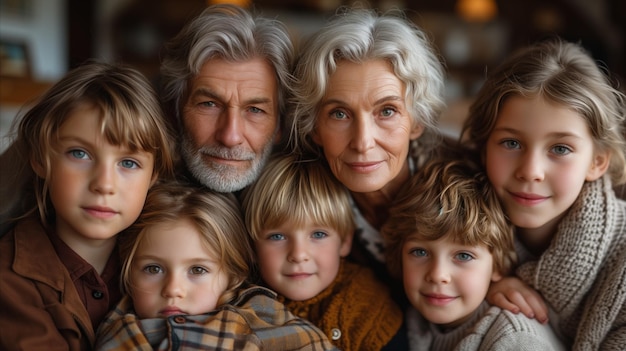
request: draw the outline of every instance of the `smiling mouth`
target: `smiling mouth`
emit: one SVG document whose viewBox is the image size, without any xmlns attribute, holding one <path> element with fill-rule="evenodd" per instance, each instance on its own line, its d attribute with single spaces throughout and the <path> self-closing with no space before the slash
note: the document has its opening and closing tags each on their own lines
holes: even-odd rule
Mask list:
<svg viewBox="0 0 626 351">
<path fill-rule="evenodd" d="M 456 299 L 456 298 L 457 297 L 434 294 L 422 294 L 422 295 L 427 302 L 432 305 L 439 306 L 443 306 L 448 304 Z"/>
<path fill-rule="evenodd" d="M 309 273 L 297 273 L 295 274 L 287 274 L 286 276 L 292 279 L 305 279 L 313 275 Z"/>
<path fill-rule="evenodd" d="M 538 204 L 549 198 L 547 197 L 542 196 L 520 193 L 516 193 L 512 192 L 510 193 L 514 201 L 520 204 L 530 206 Z"/>
<path fill-rule="evenodd" d="M 379 168 L 381 163 L 382 162 L 357 162 L 353 163 L 348 163 L 348 166 L 353 170 L 360 173 L 366 173 L 371 172 Z"/>
</svg>

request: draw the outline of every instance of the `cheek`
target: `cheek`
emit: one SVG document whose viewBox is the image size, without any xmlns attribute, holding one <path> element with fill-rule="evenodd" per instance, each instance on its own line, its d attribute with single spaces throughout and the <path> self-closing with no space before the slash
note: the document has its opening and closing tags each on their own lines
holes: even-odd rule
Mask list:
<svg viewBox="0 0 626 351">
<path fill-rule="evenodd" d="M 403 261 L 403 266 L 402 270 L 403 280 L 405 287 L 406 292 L 415 292 L 418 288 L 420 286 L 421 276 L 420 270 L 416 267 L 410 265 Z"/>
</svg>

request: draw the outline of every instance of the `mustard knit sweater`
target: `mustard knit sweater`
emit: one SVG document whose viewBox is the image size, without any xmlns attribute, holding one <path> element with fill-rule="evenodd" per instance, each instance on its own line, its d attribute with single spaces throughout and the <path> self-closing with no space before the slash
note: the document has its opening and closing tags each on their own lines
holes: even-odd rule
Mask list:
<svg viewBox="0 0 626 351">
<path fill-rule="evenodd" d="M 279 298 L 296 316 L 307 319 L 320 328 L 339 349 L 345 351 L 356 351 L 379 350 L 391 340 L 400 329 L 403 322 L 403 312 L 392 298 L 389 288 L 380 282 L 369 268 L 343 260 L 338 273 L 333 283 L 318 295 L 306 301 L 291 301 L 283 297 Z"/>
</svg>

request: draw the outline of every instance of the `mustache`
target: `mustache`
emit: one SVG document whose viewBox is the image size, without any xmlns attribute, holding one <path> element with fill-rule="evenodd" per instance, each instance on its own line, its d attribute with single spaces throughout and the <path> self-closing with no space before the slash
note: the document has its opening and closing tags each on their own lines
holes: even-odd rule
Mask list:
<svg viewBox="0 0 626 351">
<path fill-rule="evenodd" d="M 197 150 L 198 153 L 210 156 L 229 160 L 246 161 L 251 161 L 255 159 L 256 155 L 253 151 L 246 150 L 242 148 L 231 148 L 216 146 L 204 146 Z"/>
</svg>

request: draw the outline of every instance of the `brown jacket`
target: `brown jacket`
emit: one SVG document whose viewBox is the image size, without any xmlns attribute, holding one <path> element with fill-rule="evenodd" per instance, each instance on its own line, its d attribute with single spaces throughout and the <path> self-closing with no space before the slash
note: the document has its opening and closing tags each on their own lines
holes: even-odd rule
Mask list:
<svg viewBox="0 0 626 351">
<path fill-rule="evenodd" d="M 13 231 L 9 232 L 0 239 L 0 349 L 8 351 L 15 350 L 91 350 L 95 337 L 89 316 L 76 290 L 68 272 L 58 257 L 44 229 L 36 218 L 29 218 L 19 222 Z"/>
</svg>

